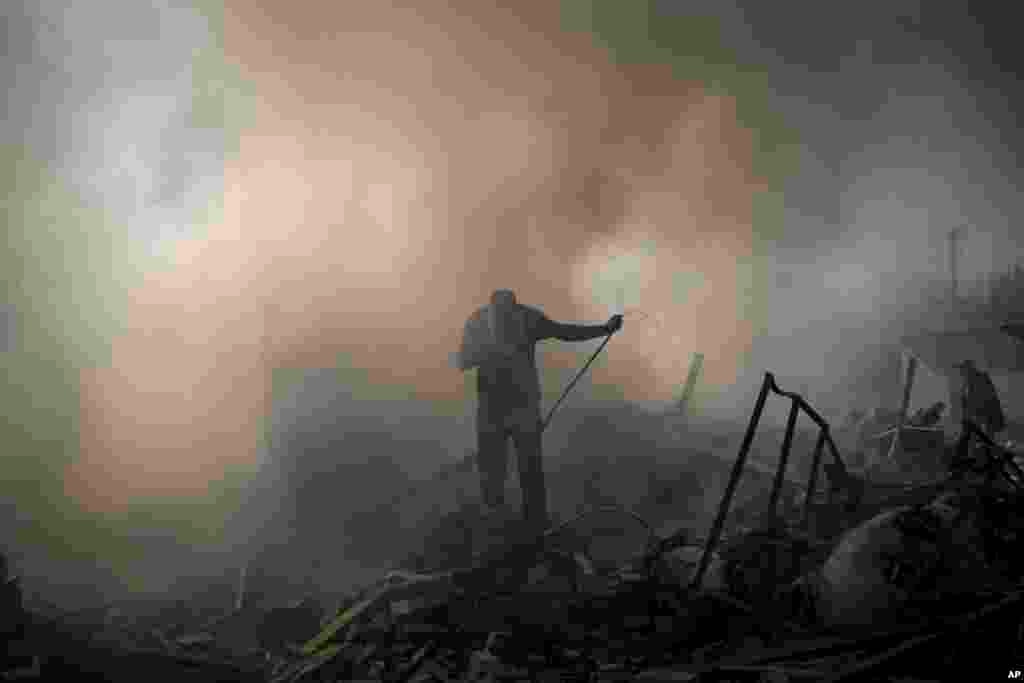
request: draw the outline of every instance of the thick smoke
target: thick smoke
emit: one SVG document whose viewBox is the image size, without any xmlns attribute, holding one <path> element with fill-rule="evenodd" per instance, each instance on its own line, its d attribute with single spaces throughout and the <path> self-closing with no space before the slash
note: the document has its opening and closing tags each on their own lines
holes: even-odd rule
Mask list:
<svg viewBox="0 0 1024 683">
<path fill-rule="evenodd" d="M 594 381 L 636 401 L 671 398 L 693 350 L 704 349 L 711 381 L 729 382 L 753 331 L 737 313 L 737 260 L 751 253 L 752 195 L 766 184 L 751 171 L 752 131 L 739 123 L 733 98 L 709 93 L 699 80 L 681 81 L 667 65 L 616 65 L 614 54 L 588 31 L 565 31 L 558 6 L 540 2 L 508 8 L 485 4 L 436 2 L 409 9 L 385 3 L 274 5 L 227 3 L 221 17 L 176 4 L 87 7 L 42 4 L 11 14 L 9 83 L 19 96 L 5 135 L 16 156 L 44 165 L 43 183 L 66 192 L 57 222 L 74 229 L 113 264 L 107 268 L 48 241 L 46 254 L 28 222 L 22 227 L 23 267 L 46 272 L 78 260 L 74 277 L 57 277 L 72 311 L 76 292 L 124 290 L 95 304 L 116 318 L 105 351 L 69 371 L 64 383 L 78 387 L 78 419 L 66 451 L 51 461 L 74 504 L 113 520 L 148 500 L 182 497 L 194 513 L 203 498 L 217 499 L 227 471 L 250 470 L 269 449 L 278 473 L 297 490 L 307 473 L 296 463 L 305 451 L 334 462 L 363 460 L 366 450 L 388 450 L 401 460 L 424 459 L 427 442 L 461 455 L 470 442 L 465 379 L 446 364 L 466 317 L 495 287 L 510 287 L 557 319 L 602 320 L 617 306 L 629 305 L 657 318 L 658 334 L 639 331 L 612 346 Z M 80 332 L 97 327 L 96 310 L 77 310 L 75 320 L 46 308 L 33 292 L 32 310 L 49 340 L 68 353 L 81 345 Z M 311 396 L 307 386 L 290 418 L 281 402 L 293 379 L 309 384 L 304 368 L 326 368 L 339 390 Z M 81 204 L 105 217 L 95 230 L 80 222 Z M 549 356 L 549 373 L 575 364 L 574 353 Z M 401 439 L 343 438 L 356 432 L 403 435 Z M 273 513 L 269 492 L 255 492 L 264 516 Z M 19 197 L 27 207 L 38 195 L 27 189 Z M 279 518 L 300 514 L 283 503 Z M 315 408 L 325 398 L 334 414 Z"/>
<path fill-rule="evenodd" d="M 445 364 L 467 316 L 494 287 L 509 286 L 559 319 L 605 319 L 611 303 L 601 298 L 602 276 L 662 317 L 657 335 L 639 330 L 613 347 L 595 382 L 616 385 L 631 400 L 670 399 L 684 374 L 690 351 L 704 349 L 711 382 L 728 383 L 754 331 L 737 313 L 736 261 L 751 253 L 752 195 L 765 184 L 750 171 L 751 133 L 737 122 L 733 99 L 708 94 L 700 82 L 680 82 L 666 66 L 617 66 L 590 35 L 564 33 L 557 8 L 540 3 L 516 10 L 441 3 L 412 10 L 391 7 L 281 6 L 259 11 L 243 3 L 225 9 L 225 49 L 255 93 L 254 117 L 241 134 L 238 154 L 224 162 L 224 215 L 202 235 L 178 242 L 172 268 L 150 275 L 133 296 L 127 332 L 113 342 L 113 367 L 98 369 L 84 388 L 83 453 L 75 473 L 77 489 L 105 502 L 128 493 L 108 485 L 113 470 L 122 470 L 136 496 L 200 486 L 228 463 L 253 457 L 276 368 L 350 366 L 365 382 L 353 400 L 383 399 L 378 411 L 389 411 L 387 388 L 464 414 L 464 381 Z M 634 283 L 603 272 L 616 257 L 638 259 Z M 684 298 L 679 298 L 678 274 L 698 275 Z"/>
<path fill-rule="evenodd" d="M 76 456 L 61 470 L 66 492 L 92 511 L 118 512 L 152 496 L 203 497 L 233 468 L 248 471 L 270 451 L 277 477 L 303 482 L 302 452 L 320 463 L 361 462 L 365 451 L 386 451 L 406 469 L 420 470 L 471 445 L 467 383 L 446 364 L 467 315 L 496 287 L 510 287 L 557 319 L 601 320 L 617 307 L 637 312 L 594 372 L 594 389 L 637 402 L 662 402 L 676 395 L 693 351 L 705 353 L 705 382 L 719 393 L 705 408 L 744 418 L 765 368 L 839 409 L 845 398 L 832 387 L 872 361 L 863 357 L 901 315 L 906 292 L 944 268 L 944 233 L 959 224 L 976 226 L 965 247 L 966 276 L 1017 257 L 1011 237 L 1019 209 L 1008 156 L 999 147 L 1007 109 L 946 39 L 955 24 L 962 44 L 976 49 L 983 38 L 961 9 L 926 10 L 911 2 L 841 7 L 828 3 L 657 3 L 664 15 L 716 15 L 724 45 L 739 61 L 767 68 L 771 103 L 801 139 L 800 171 L 785 184 L 784 230 L 770 246 L 768 280 L 750 282 L 743 269 L 766 243 L 755 238 L 755 201 L 772 183 L 753 166 L 759 121 L 741 116 L 742 102 L 711 87 L 698 68 L 685 79 L 665 63 L 624 64 L 610 37 L 566 29 L 562 10 L 582 3 L 427 3 L 225 3 L 222 15 L 175 3 L 40 3 L 6 9 L 3 73 L 11 110 L 2 130 L 6 145 L 45 165 L 50 178 L 105 215 L 112 231 L 87 235 L 114 263 L 71 283 L 81 291 L 129 282 L 121 326 L 112 333 L 108 358 L 81 367 Z M 548 384 L 566 374 L 579 357 L 565 351 L 546 354 Z M 765 335 L 743 304 L 747 286 L 768 299 Z M 69 350 L 79 342 L 67 318 L 54 316 L 43 326 Z M 263 517 L 300 515 L 263 491 Z M 354 500 L 369 488 L 348 486 Z"/>
<path fill-rule="evenodd" d="M 974 292 L 985 275 L 1004 271 L 1023 256 L 1018 231 L 1022 206 L 1014 187 L 1020 166 L 1014 148 L 1012 77 L 1000 75 L 993 62 L 999 55 L 995 25 L 982 25 L 968 3 L 881 2 L 836 4 L 791 0 L 781 3 L 711 3 L 683 0 L 661 4 L 666 13 L 714 15 L 719 18 L 724 42 L 734 48 L 741 60 L 764 65 L 770 74 L 772 105 L 801 134 L 800 170 L 785 185 L 785 230 L 769 251 L 773 268 L 767 333 L 756 341 L 746 377 L 733 388 L 727 403 L 749 410 L 760 372 L 772 369 L 794 389 L 804 385 L 823 408 L 836 416 L 858 402 L 876 400 L 849 390 L 885 365 L 883 346 L 894 344 L 948 288 L 948 231 L 967 225 L 961 245 L 960 276 Z M 936 399 L 922 390 L 923 401 Z"/>
</svg>

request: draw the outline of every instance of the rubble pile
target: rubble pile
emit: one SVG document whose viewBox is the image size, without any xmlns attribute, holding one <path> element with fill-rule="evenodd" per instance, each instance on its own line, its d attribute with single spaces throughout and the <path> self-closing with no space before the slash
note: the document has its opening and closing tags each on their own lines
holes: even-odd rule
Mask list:
<svg viewBox="0 0 1024 683">
<path fill-rule="evenodd" d="M 810 538 L 783 520 L 753 528 L 729 527 L 699 589 L 691 584 L 704 547 L 690 537 L 654 538 L 646 552 L 608 572 L 592 565 L 575 540 L 552 533 L 537 543 L 511 543 L 465 567 L 427 573 L 396 571 L 353 595 L 334 613 L 326 614 L 314 600 L 239 610 L 204 623 L 187 623 L 187 613 L 166 610 L 162 621 L 108 611 L 89 629 L 80 621 L 76 634 L 52 635 L 39 674 L 84 667 L 121 681 L 151 669 L 186 680 L 255 680 L 288 683 L 365 680 L 398 681 L 578 680 L 583 681 L 846 680 L 828 677 L 872 663 L 880 672 L 918 676 L 917 680 L 942 680 L 952 638 L 969 638 L 974 657 L 981 646 L 994 657 L 1018 649 L 1024 604 L 1017 520 L 1024 510 L 1019 499 L 970 486 L 952 486 L 925 504 L 888 510 L 828 541 Z M 996 520 L 1010 521 L 1017 528 L 992 526 Z M 932 671 L 921 668 L 931 657 Z"/>
<path fill-rule="evenodd" d="M 877 483 L 838 464 L 822 468 L 824 500 L 812 484 L 803 492 L 792 481 L 774 495 L 753 498 L 729 515 L 727 495 L 722 505 L 724 524 L 702 539 L 687 529 L 657 530 L 642 516 L 648 502 L 629 508 L 602 500 L 536 537 L 526 533 L 515 514 L 487 515 L 468 503 L 443 519 L 422 553 L 329 609 L 314 595 L 288 602 L 250 602 L 214 616 L 183 603 L 105 609 L 74 619 L 42 619 L 23 610 L 15 581 L 7 579 L 3 599 L 5 654 L 4 679 L 48 679 L 78 671 L 77 680 L 150 680 L 269 681 L 273 683 L 324 683 L 338 681 L 741 681 L 950 680 L 949 674 L 983 662 L 1024 662 L 1024 498 L 1013 475 L 996 476 L 1000 456 L 959 445 L 953 451 L 973 453 L 975 466 L 951 470 L 927 482 Z"/>
<path fill-rule="evenodd" d="M 832 675 L 856 677 L 864 667 L 878 670 L 882 681 L 913 674 L 920 680 L 942 680 L 948 657 L 943 644 L 968 630 L 982 653 L 1010 652 L 1021 646 L 1018 637 L 1022 621 L 1021 575 L 995 562 L 997 553 L 982 531 L 981 509 L 971 507 L 986 498 L 962 490 L 940 494 L 930 504 L 889 511 L 853 528 L 830 543 L 808 538 L 783 522 L 770 527 L 731 529 L 699 589 L 690 584 L 702 549 L 687 538 L 656 539 L 646 555 L 633 558 L 611 573 L 599 574 L 581 558 L 560 557 L 557 540 L 549 535 L 550 547 L 521 547 L 486 566 L 429 575 L 397 574 L 367 593 L 304 647 L 305 656 L 276 672 L 275 682 L 355 680 L 588 680 L 846 680 Z M 931 671 L 922 665 L 930 656 Z"/>
</svg>

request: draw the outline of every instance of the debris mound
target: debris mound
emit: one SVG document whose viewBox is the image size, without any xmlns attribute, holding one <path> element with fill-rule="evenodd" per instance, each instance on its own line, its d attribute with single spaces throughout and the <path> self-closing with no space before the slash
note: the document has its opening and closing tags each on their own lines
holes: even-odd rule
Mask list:
<svg viewBox="0 0 1024 683">
<path fill-rule="evenodd" d="M 970 455 L 971 467 L 956 468 L 943 443 L 933 459 L 950 464 L 942 475 L 925 482 L 876 481 L 844 462 L 831 440 L 829 427 L 799 395 L 780 391 L 769 374 L 714 520 L 705 538 L 686 528 L 660 533 L 637 510 L 603 501 L 538 534 L 529 532 L 510 511 L 485 513 L 472 503 L 461 506 L 440 524 L 421 552 L 330 608 L 316 595 L 285 602 L 245 603 L 214 616 L 168 607 L 146 617 L 108 608 L 73 623 L 69 616 L 44 619 L 22 607 L 16 581 L 7 576 L 0 604 L 4 618 L 4 679 L 97 674 L 94 680 L 267 681 L 274 683 L 325 683 L 339 681 L 753 681 L 948 680 L 949 672 L 1024 656 L 1024 497 L 1005 451 L 968 423 L 954 452 Z M 793 434 L 787 433 L 769 491 L 732 511 L 731 504 L 761 407 L 769 395 L 781 395 L 816 419 L 820 432 L 802 484 L 785 476 Z M 624 541 L 604 544 L 618 531 Z"/>
</svg>

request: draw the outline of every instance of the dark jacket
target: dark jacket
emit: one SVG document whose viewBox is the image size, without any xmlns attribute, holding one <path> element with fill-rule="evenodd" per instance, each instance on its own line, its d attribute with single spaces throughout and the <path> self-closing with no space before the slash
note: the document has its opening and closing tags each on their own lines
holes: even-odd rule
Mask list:
<svg viewBox="0 0 1024 683">
<path fill-rule="evenodd" d="M 539 410 L 541 396 L 536 361 L 535 343 L 547 339 L 557 339 L 565 341 L 581 341 L 598 337 L 608 333 L 604 325 L 579 325 L 554 322 L 535 308 L 516 303 L 502 306 L 492 304 L 477 310 L 466 323 L 459 356 L 462 369 L 478 368 L 477 387 L 481 411 L 502 414 L 520 411 L 533 412 Z"/>
</svg>

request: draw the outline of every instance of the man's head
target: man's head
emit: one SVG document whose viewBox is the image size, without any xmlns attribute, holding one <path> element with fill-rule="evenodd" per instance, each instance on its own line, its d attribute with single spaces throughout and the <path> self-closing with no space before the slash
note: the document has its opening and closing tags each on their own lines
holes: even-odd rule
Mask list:
<svg viewBox="0 0 1024 683">
<path fill-rule="evenodd" d="M 499 289 L 494 291 L 491 297 L 491 303 L 498 306 L 508 306 L 516 303 L 516 298 L 514 292 L 508 289 Z"/>
</svg>

